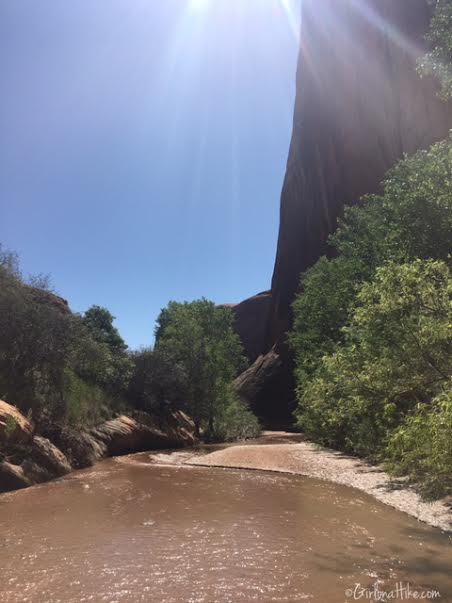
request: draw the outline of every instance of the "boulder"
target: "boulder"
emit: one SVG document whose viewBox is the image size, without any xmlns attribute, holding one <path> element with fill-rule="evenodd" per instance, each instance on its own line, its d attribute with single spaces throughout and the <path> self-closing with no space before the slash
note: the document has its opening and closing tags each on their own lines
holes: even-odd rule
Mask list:
<svg viewBox="0 0 452 603">
<path fill-rule="evenodd" d="M 3 444 L 4 455 L 10 455 L 1 463 L 0 478 L 0 491 L 3 492 L 25 487 L 64 475 L 70 472 L 72 468 L 66 456 L 49 440 L 40 436 L 33 436 L 33 428 L 31 423 L 17 408 L 3 401 L 0 401 L 0 439 Z M 14 463 L 9 462 L 10 457 L 14 459 Z M 21 465 L 16 463 L 22 461 Z"/>
<path fill-rule="evenodd" d="M 34 485 L 50 481 L 58 476 L 53 474 L 48 470 L 44 467 L 33 461 L 31 457 L 27 457 L 27 458 L 23 460 L 20 466 L 30 485 Z"/>
<path fill-rule="evenodd" d="M 24 470 L 21 466 L 15 465 L 6 461 L 0 462 L 0 491 L 1 493 L 24 488 L 29 487 L 32 483 L 25 474 Z"/>
<path fill-rule="evenodd" d="M 293 385 L 290 361 L 279 354 L 273 349 L 266 354 L 259 356 L 253 364 L 234 381 L 234 388 L 241 400 L 248 405 L 258 417 L 263 425 L 268 427 L 285 429 L 292 424 L 292 413 L 295 407 L 293 396 Z"/>
<path fill-rule="evenodd" d="M 33 431 L 30 421 L 14 406 L 0 400 L 0 442 L 7 440 L 12 443 L 26 443 L 31 439 Z"/>
<path fill-rule="evenodd" d="M 168 418 L 158 423 L 151 417 L 143 413 L 137 413 L 136 418 L 127 417 L 123 415 L 104 423 L 91 432 L 94 438 L 104 445 L 108 456 L 116 456 L 136 452 L 150 450 L 176 448 L 192 445 L 196 442 L 194 434 L 195 428 L 191 420 L 181 411 L 170 414 Z"/>
<path fill-rule="evenodd" d="M 47 433 L 59 447 L 48 438 L 36 435 L 33 438 L 31 424 L 16 408 L 4 402 L 0 402 L 0 436 L 6 431 L 8 423 L 14 426 L 14 431 L 8 437 L 8 443 L 14 444 L 4 448 L 5 454 L 10 454 L 15 463 L 10 462 L 10 458 L 0 458 L 0 493 L 26 487 L 66 475 L 74 468 L 82 468 L 91 466 L 106 457 L 150 450 L 187 447 L 196 444 L 195 429 L 193 421 L 184 413 L 180 411 L 172 412 L 164 418 L 155 418 L 145 413 L 135 413 L 133 417 L 121 416 L 108 421 L 89 431 L 78 432 L 69 428 L 61 429 L 49 427 Z M 10 421 L 8 417 L 13 417 L 14 423 Z"/>
<path fill-rule="evenodd" d="M 121 416 L 108 421 L 88 431 L 64 430 L 51 435 L 52 439 L 64 452 L 73 467 L 78 469 L 89 467 L 106 457 L 154 449 L 166 449 L 193 446 L 196 442 L 194 424 L 186 414 L 180 411 L 176 411 L 161 419 L 154 418 L 145 413 L 136 412 L 133 417 Z"/>
<path fill-rule="evenodd" d="M 93 433 L 86 431 L 66 430 L 55 435 L 54 440 L 63 451 L 73 467 L 76 469 L 88 468 L 107 456 L 107 447 L 104 442 L 97 439 Z"/>
<path fill-rule="evenodd" d="M 198 440 L 195 434 L 195 425 L 192 419 L 185 413 L 179 410 L 180 411 L 174 411 L 167 416 L 163 424 L 166 425 L 165 429 L 168 435 L 169 441 L 173 443 L 175 448 L 186 447 L 191 447 L 198 444 Z"/>
<path fill-rule="evenodd" d="M 38 465 L 44 469 L 53 477 L 60 477 L 71 472 L 72 468 L 67 458 L 60 449 L 55 446 L 51 441 L 46 438 L 39 436 L 34 436 L 31 447 L 31 459 Z"/>
</svg>

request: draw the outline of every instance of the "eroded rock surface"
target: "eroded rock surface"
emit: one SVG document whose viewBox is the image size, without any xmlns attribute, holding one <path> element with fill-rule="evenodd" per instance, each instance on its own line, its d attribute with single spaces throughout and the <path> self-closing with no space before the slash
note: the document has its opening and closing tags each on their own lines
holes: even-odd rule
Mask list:
<svg viewBox="0 0 452 603">
<path fill-rule="evenodd" d="M 165 418 L 156 419 L 144 413 L 137 413 L 134 418 L 123 415 L 108 421 L 88 431 L 56 430 L 52 437 L 55 443 L 49 439 L 33 433 L 32 425 L 16 408 L 4 402 L 0 402 L 0 443 L 3 457 L 0 453 L 0 493 L 26 487 L 66 475 L 72 470 L 91 466 L 106 457 L 144 451 L 177 448 L 192 446 L 196 443 L 194 422 L 181 411 L 172 412 Z M 13 423 L 6 417 L 15 417 Z"/>
</svg>

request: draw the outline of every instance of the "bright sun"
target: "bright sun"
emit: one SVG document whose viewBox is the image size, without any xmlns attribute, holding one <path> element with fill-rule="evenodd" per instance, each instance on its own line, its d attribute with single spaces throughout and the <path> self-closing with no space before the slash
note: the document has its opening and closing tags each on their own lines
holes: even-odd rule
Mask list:
<svg viewBox="0 0 452 603">
<path fill-rule="evenodd" d="M 300 25 L 298 17 L 295 10 L 295 6 L 299 0 L 271 0 L 275 5 L 279 5 L 286 15 L 291 29 L 297 41 L 298 41 L 299 31 Z M 201 14 L 204 16 L 214 6 L 215 0 L 186 0 L 187 4 L 186 5 L 189 12 Z M 259 0 L 263 2 L 266 1 L 271 5 L 269 0 Z M 234 0 L 223 0 L 228 3 Z M 247 0 L 242 0 L 244 4 Z"/>
<path fill-rule="evenodd" d="M 207 7 L 210 1 L 211 0 L 191 0 L 190 3 L 191 8 L 198 11 L 203 10 Z"/>
</svg>

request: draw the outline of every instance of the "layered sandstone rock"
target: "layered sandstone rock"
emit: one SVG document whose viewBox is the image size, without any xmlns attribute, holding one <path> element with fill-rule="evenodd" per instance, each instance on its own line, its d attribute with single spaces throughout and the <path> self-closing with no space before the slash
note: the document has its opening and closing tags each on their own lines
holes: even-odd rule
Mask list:
<svg viewBox="0 0 452 603">
<path fill-rule="evenodd" d="M 194 435 L 195 428 L 193 423 L 181 410 L 171 414 L 163 421 L 159 423 L 143 413 L 137 418 L 122 416 L 108 421 L 92 431 L 91 435 L 105 446 L 107 456 L 113 456 L 154 449 L 176 448 L 195 445 L 196 439 Z"/>
<path fill-rule="evenodd" d="M 26 475 L 22 467 L 5 461 L 0 462 L 0 493 L 21 489 L 31 486 L 33 484 Z"/>
<path fill-rule="evenodd" d="M 27 442 L 31 439 L 33 430 L 31 424 L 23 414 L 14 406 L 0 400 L 0 442 L 8 439 L 10 442 L 21 443 Z"/>
<path fill-rule="evenodd" d="M 180 411 L 173 412 L 164 417 L 154 418 L 144 413 L 138 413 L 132 418 L 123 415 L 105 422 L 90 431 L 56 430 L 52 436 L 53 442 L 47 438 L 33 434 L 32 425 L 16 408 L 4 402 L 0 402 L 0 492 L 23 488 L 66 475 L 74 469 L 88 467 L 107 457 L 149 450 L 177 448 L 192 446 L 197 443 L 194 423 L 186 414 Z"/>
</svg>

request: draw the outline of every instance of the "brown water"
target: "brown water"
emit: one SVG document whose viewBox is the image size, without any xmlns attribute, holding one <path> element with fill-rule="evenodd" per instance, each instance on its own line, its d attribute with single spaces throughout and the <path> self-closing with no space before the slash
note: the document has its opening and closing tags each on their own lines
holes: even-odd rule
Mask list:
<svg viewBox="0 0 452 603">
<path fill-rule="evenodd" d="M 354 490 L 306 478 L 257 472 L 151 465 L 146 454 L 107 461 L 89 470 L 78 472 L 58 481 L 0 497 L 0 599 L 2 603 L 112 602 L 204 603 L 227 602 L 315 601 L 321 603 L 368 600 L 370 595 L 356 591 L 356 598 L 344 594 L 357 583 L 369 587 L 378 580 L 380 590 L 393 591 L 399 582 L 410 583 L 411 590 L 437 590 L 443 597 L 430 600 L 452 601 L 452 548 L 450 538 Z"/>
</svg>

